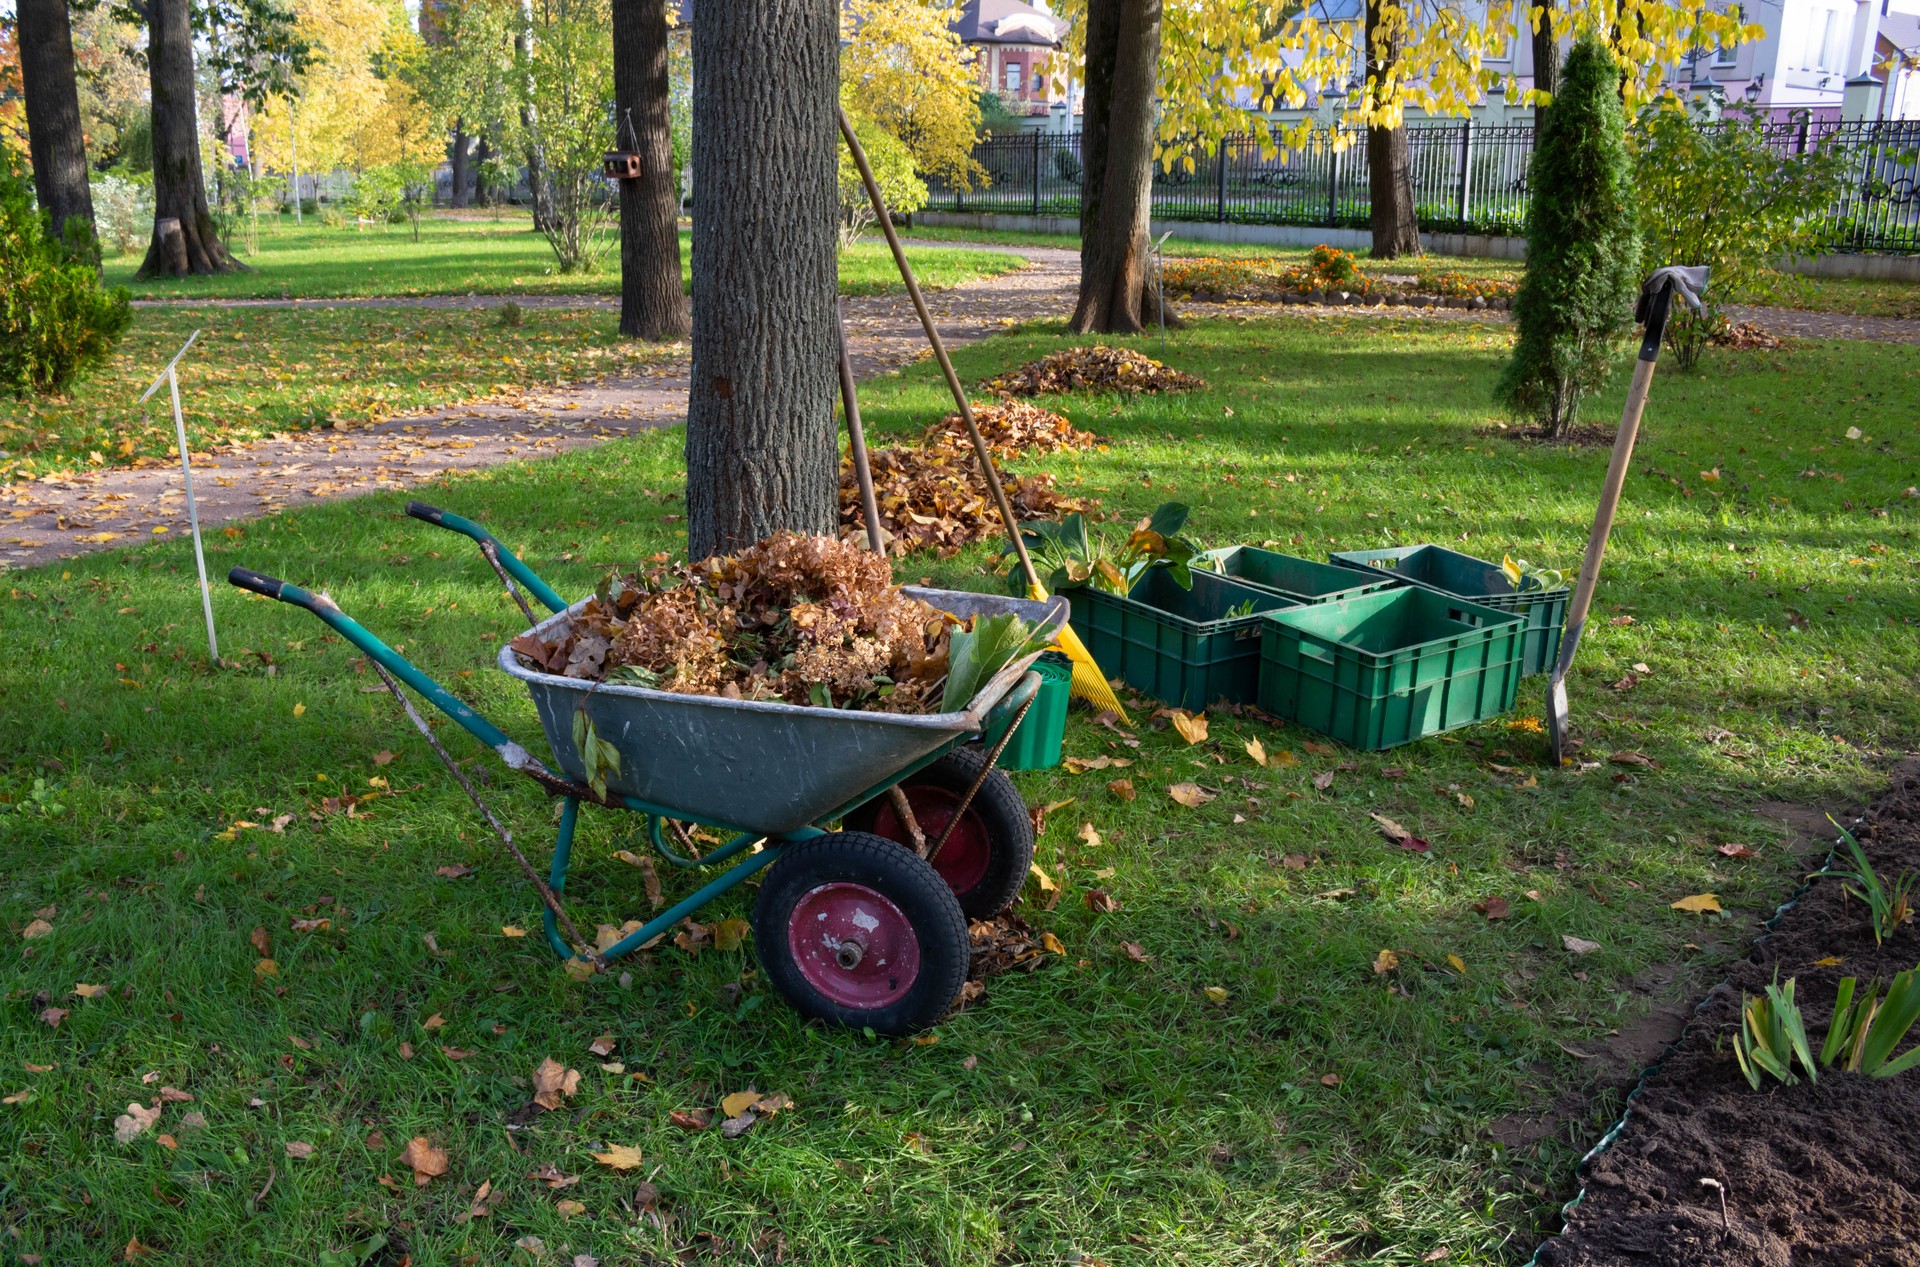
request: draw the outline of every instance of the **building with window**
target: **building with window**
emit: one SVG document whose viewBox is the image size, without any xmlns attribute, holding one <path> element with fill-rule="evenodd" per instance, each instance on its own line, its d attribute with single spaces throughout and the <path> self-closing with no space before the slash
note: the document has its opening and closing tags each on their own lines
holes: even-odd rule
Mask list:
<svg viewBox="0 0 1920 1267">
<path fill-rule="evenodd" d="M 1054 58 L 1060 54 L 1067 27 L 1063 19 L 1020 0 L 968 0 L 949 27 L 974 54 L 976 73 L 982 87 L 996 90 L 1012 111 L 1042 122 L 1054 114 L 1067 116 L 1069 95 L 1077 107 L 1078 95 L 1067 91 L 1056 92 L 1053 82 Z"/>
</svg>

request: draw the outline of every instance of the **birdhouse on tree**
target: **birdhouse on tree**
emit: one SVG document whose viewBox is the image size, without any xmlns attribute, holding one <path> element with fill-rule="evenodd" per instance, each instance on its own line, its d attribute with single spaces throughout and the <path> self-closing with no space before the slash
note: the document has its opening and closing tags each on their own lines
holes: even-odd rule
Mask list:
<svg viewBox="0 0 1920 1267">
<path fill-rule="evenodd" d="M 637 152 L 626 150 L 613 150 L 605 153 L 603 159 L 603 174 L 607 179 L 622 180 L 635 180 L 642 176 L 641 156 Z"/>
</svg>

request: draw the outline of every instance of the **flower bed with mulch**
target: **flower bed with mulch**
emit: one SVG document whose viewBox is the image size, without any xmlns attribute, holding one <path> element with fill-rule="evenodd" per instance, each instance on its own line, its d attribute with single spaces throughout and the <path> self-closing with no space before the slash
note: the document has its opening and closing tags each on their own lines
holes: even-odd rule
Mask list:
<svg viewBox="0 0 1920 1267">
<path fill-rule="evenodd" d="M 1586 1166 L 1582 1198 L 1569 1209 L 1567 1231 L 1542 1246 L 1535 1260 L 1545 1267 L 1795 1267 L 1834 1264 L 1889 1267 L 1920 1261 L 1920 1070 L 1880 1080 L 1824 1068 L 1817 1082 L 1746 1084 L 1733 1056 L 1732 1039 L 1739 1031 L 1743 995 L 1758 996 L 1776 979 L 1792 978 L 1815 1052 L 1828 1030 L 1841 977 L 1884 981 L 1920 962 L 1920 927 L 1909 921 L 1876 947 L 1864 905 L 1847 897 L 1836 879 L 1816 880 L 1701 1005 L 1677 1045 L 1646 1078 L 1619 1136 Z M 1893 785 L 1855 831 L 1876 870 L 1887 880 L 1920 865 L 1920 761 L 1908 760 L 1894 771 Z"/>
<path fill-rule="evenodd" d="M 1337 306 L 1508 309 L 1516 287 L 1510 281 L 1423 270 L 1410 281 L 1389 281 L 1361 272 L 1351 254 L 1324 246 L 1315 248 L 1306 264 L 1284 263 L 1277 259 L 1176 258 L 1165 262 L 1162 279 L 1169 297 L 1186 302 L 1240 302 Z"/>
</svg>

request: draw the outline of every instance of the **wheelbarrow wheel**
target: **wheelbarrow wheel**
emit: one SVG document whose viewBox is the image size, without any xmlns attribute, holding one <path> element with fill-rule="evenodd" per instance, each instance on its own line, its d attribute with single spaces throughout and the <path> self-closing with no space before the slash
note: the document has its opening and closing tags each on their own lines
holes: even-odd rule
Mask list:
<svg viewBox="0 0 1920 1267">
<path fill-rule="evenodd" d="M 768 979 L 796 1010 L 807 1016 L 890 1035 L 914 1032 L 935 1023 L 953 1003 L 965 981 L 971 955 L 967 921 L 950 887 L 926 861 L 884 838 L 861 832 L 838 832 L 786 847 L 758 890 L 753 917 L 755 948 Z"/>
<path fill-rule="evenodd" d="M 1032 866 L 1035 845 L 1031 818 L 1019 791 L 1005 772 L 994 768 L 989 774 L 932 864 L 953 889 L 964 913 L 971 919 L 989 919 L 1005 910 L 1018 896 Z M 957 747 L 899 785 L 927 842 L 937 840 L 986 762 L 987 754 L 975 745 Z M 883 793 L 847 815 L 843 823 L 849 829 L 875 834 L 909 847 L 913 840 L 890 797 Z"/>
</svg>

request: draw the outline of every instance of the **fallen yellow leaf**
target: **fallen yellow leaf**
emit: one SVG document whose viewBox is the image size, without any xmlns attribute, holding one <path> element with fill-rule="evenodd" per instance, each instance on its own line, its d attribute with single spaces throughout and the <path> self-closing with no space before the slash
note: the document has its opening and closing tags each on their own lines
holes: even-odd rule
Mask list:
<svg viewBox="0 0 1920 1267">
<path fill-rule="evenodd" d="M 306 710 L 304 703 L 296 703 L 293 708 L 292 713 L 295 718 L 302 716 Z"/>
<path fill-rule="evenodd" d="M 754 1107 L 762 1096 L 756 1089 L 732 1094 L 723 1098 L 721 1105 L 724 1116 L 728 1118 L 735 1118 L 747 1110 Z"/>
<path fill-rule="evenodd" d="M 1188 807 L 1197 807 L 1206 803 L 1214 798 L 1214 794 L 1191 782 L 1184 782 L 1168 787 L 1169 795 L 1177 802 Z"/>
<path fill-rule="evenodd" d="M 1250 758 L 1263 768 L 1267 767 L 1269 759 L 1263 745 L 1258 739 L 1250 739 L 1245 742 L 1245 749 Z"/>
<path fill-rule="evenodd" d="M 1462 975 L 1467 974 L 1467 966 L 1463 959 L 1456 954 L 1448 954 L 1447 961 L 1456 971 Z"/>
<path fill-rule="evenodd" d="M 1814 966 L 1828 967 L 1837 966 L 1844 961 L 1844 957 L 1838 956 L 1826 956 L 1813 961 Z"/>
<path fill-rule="evenodd" d="M 1208 738 L 1209 722 L 1204 716 L 1194 716 L 1183 710 L 1173 710 L 1170 719 L 1173 726 L 1190 745 L 1201 743 Z"/>
<path fill-rule="evenodd" d="M 1720 913 L 1722 909 L 1716 894 L 1704 893 L 1685 897 L 1670 904 L 1672 909 L 1693 914 Z"/>
<path fill-rule="evenodd" d="M 1066 952 L 1064 946 L 1052 931 L 1046 931 L 1041 934 L 1040 944 L 1044 950 L 1054 954 L 1064 956 Z"/>
<path fill-rule="evenodd" d="M 1097 848 L 1103 843 L 1101 835 L 1090 822 L 1084 824 L 1077 837 L 1091 848 Z M 1049 887 L 1043 880 L 1043 888 Z"/>
<path fill-rule="evenodd" d="M 608 1152 L 591 1154 L 594 1160 L 613 1169 L 623 1171 L 636 1169 L 643 1164 L 642 1154 L 637 1147 L 616 1144 L 608 1146 Z"/>
<path fill-rule="evenodd" d="M 1230 994 L 1225 988 L 1217 986 L 1204 987 L 1204 993 L 1209 1000 L 1217 1004 L 1224 1004 L 1230 998 Z"/>
<path fill-rule="evenodd" d="M 1058 888 L 1057 884 L 1036 864 L 1030 864 L 1030 873 L 1036 880 L 1043 893 L 1056 892 Z"/>
<path fill-rule="evenodd" d="M 1399 964 L 1399 957 L 1396 952 L 1390 949 L 1381 949 L 1372 962 L 1373 972 L 1377 975 L 1384 974 L 1397 968 Z"/>
<path fill-rule="evenodd" d="M 527 930 L 516 926 L 507 925 L 501 927 L 501 932 L 504 937 L 511 938 L 522 938 L 527 936 Z"/>
</svg>

